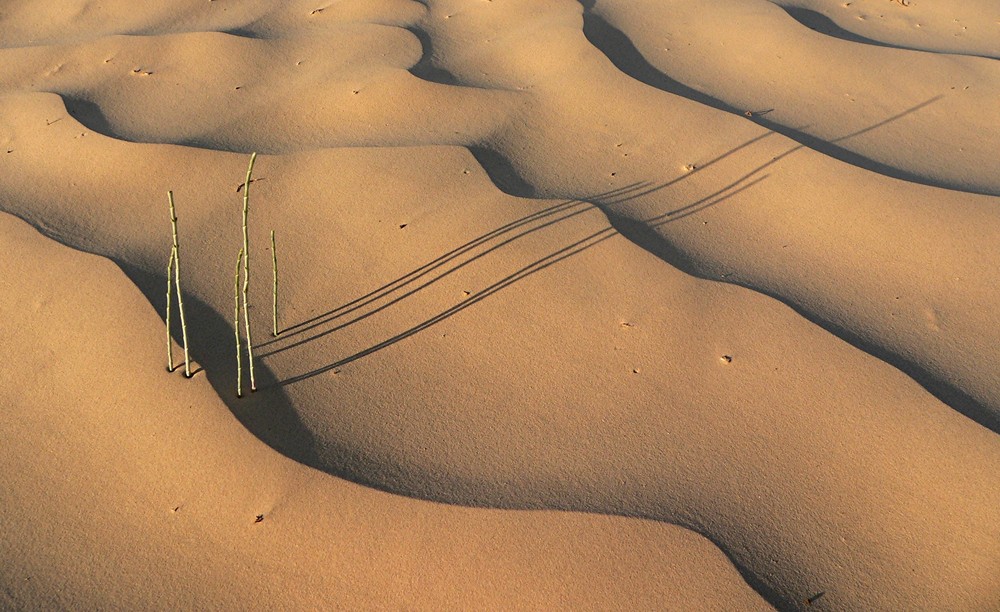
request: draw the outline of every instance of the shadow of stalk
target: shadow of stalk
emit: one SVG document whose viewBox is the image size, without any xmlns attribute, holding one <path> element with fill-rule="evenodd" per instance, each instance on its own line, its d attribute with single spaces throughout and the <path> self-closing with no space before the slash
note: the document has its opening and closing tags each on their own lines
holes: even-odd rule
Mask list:
<svg viewBox="0 0 1000 612">
<path fill-rule="evenodd" d="M 770 137 L 774 133 L 768 133 L 753 138 L 706 162 L 691 172 L 659 185 L 647 182 L 631 184 L 581 200 L 565 201 L 527 215 L 490 231 L 451 250 L 394 280 L 368 293 L 319 315 L 286 327 L 279 338 L 266 341 L 256 345 L 261 348 L 279 344 L 283 346 L 258 354 L 263 358 L 299 346 L 360 321 L 394 304 L 484 256 L 492 253 L 516 240 L 587 211 L 589 205 L 595 204 L 600 207 L 617 204 L 648 195 L 677 184 Z M 767 177 L 760 177 L 746 185 L 738 186 L 755 174 L 801 148 L 797 147 L 774 158 L 723 188 L 687 205 L 646 220 L 653 227 L 684 218 L 711 206 L 752 186 Z M 335 327 L 289 344 L 285 341 L 298 335 L 321 327 L 404 289 L 408 290 L 386 304 Z M 414 288 L 408 288 L 414 283 L 467 254 L 473 253 L 482 246 L 489 248 L 433 277 Z M 514 173 L 505 160 L 497 161 L 498 155 L 492 152 L 486 159 L 495 172 L 498 166 L 506 176 Z M 506 181 L 495 185 L 510 196 L 522 192 L 518 184 L 514 184 L 515 192 L 511 193 L 506 189 L 513 185 Z M 512 236 L 507 235 L 523 228 L 528 228 Z"/>
<path fill-rule="evenodd" d="M 281 333 L 281 338 L 270 340 L 257 345 L 262 348 L 317 328 L 359 310 L 416 282 L 464 255 L 473 251 L 499 237 L 539 221 L 584 205 L 581 201 L 570 201 L 561 203 L 526 216 L 493 230 L 450 251 L 379 288 L 329 311 L 288 327 Z M 448 274 L 482 256 L 478 255 L 419 286 L 417 290 L 439 280 Z M 493 250 L 529 233 L 541 229 L 543 225 L 525 231 L 491 248 Z M 270 352 L 261 353 L 261 358 L 296 346 L 292 344 Z M 559 219 L 564 219 L 579 213 L 570 212 Z M 412 294 L 414 290 L 406 293 L 402 297 Z"/>
<path fill-rule="evenodd" d="M 638 232 L 652 232 L 649 226 L 622 218 L 613 217 L 610 226 L 590 234 L 522 267 L 513 273 L 472 294 L 460 302 L 408 329 L 368 348 L 305 373 L 282 380 L 278 386 L 290 385 L 343 366 L 382 350 L 425 330 L 477 304 L 483 300 L 520 281 L 585 251 L 621 233 L 635 242 L 646 239 Z M 471 248 L 469 245 L 488 245 L 491 239 L 538 219 L 544 222 L 491 245 L 485 250 L 452 266 L 438 275 L 367 312 L 348 321 L 267 353 L 271 355 L 306 344 L 383 311 L 443 278 L 531 233 L 547 228 L 591 210 L 591 205 L 578 200 L 559 204 L 502 227 L 462 246 L 384 287 L 402 287 L 395 284 L 429 267 L 439 267 Z M 716 205 L 754 186 L 768 177 L 764 175 L 742 185 L 744 179 L 697 201 L 650 219 L 649 223 L 660 225 L 684 218 Z M 621 203 L 662 188 L 639 183 L 600 196 Z M 391 289 L 386 293 L 372 292 L 330 312 L 332 316 L 313 325 L 320 325 L 338 318 L 337 312 L 346 313 L 392 293 Z M 566 213 L 554 218 L 546 219 L 558 213 Z M 674 253 L 674 259 L 680 258 L 680 254 Z"/>
<path fill-rule="evenodd" d="M 985 406 L 959 387 L 931 371 L 917 361 L 862 336 L 854 330 L 832 322 L 774 291 L 734 279 L 721 279 L 708 274 L 655 230 L 661 226 L 690 216 L 753 188 L 769 177 L 763 171 L 805 147 L 799 144 L 767 160 L 728 184 L 692 202 L 646 219 L 634 219 L 616 212 L 614 206 L 670 187 L 696 174 L 706 172 L 723 160 L 737 154 L 752 155 L 753 146 L 771 136 L 773 132 L 753 138 L 732 148 L 687 174 L 662 184 L 638 183 L 581 200 L 560 203 L 494 230 L 449 252 L 393 282 L 309 321 L 298 324 L 309 330 L 321 327 L 347 314 L 370 305 L 400 291 L 392 300 L 352 319 L 268 353 L 273 354 L 304 344 L 379 313 L 477 259 L 494 253 L 499 249 L 528 234 L 554 225 L 586 211 L 584 201 L 598 206 L 607 216 L 611 227 L 584 238 L 526 266 L 442 312 L 405 331 L 364 350 L 308 372 L 280 381 L 279 385 L 288 385 L 347 364 L 386 348 L 462 311 L 516 282 L 596 245 L 617 233 L 678 269 L 701 279 L 730 282 L 771 297 L 790 307 L 807 320 L 861 350 L 895 367 L 951 408 L 993 431 L 1000 433 L 1000 420 Z M 831 141 L 837 142 L 878 128 L 935 102 L 938 98 L 931 99 L 877 123 Z M 408 285 L 440 269 L 444 270 L 413 288 Z M 453 265 L 453 261 L 480 248 L 484 251 Z M 517 191 L 535 192 L 530 186 L 522 188 L 516 183 Z M 510 184 L 506 181 L 496 185 L 502 189 Z M 499 168 L 508 168 L 508 164 L 502 159 Z M 527 228 L 509 237 L 505 234 Z"/>
<path fill-rule="evenodd" d="M 256 374 L 259 391 L 255 393 L 245 393 L 243 398 L 236 398 L 235 349 L 231 322 L 222 318 L 213 309 L 192 295 L 185 293 L 185 308 L 189 322 L 189 337 L 191 357 L 201 364 L 205 375 L 217 394 L 245 428 L 277 451 L 303 464 L 323 470 L 317 454 L 315 440 L 311 432 L 302 423 L 284 392 L 274 384 L 276 377 L 263 363 L 256 362 Z M 116 261 L 117 265 L 140 290 L 162 319 L 165 315 L 164 294 L 165 277 L 152 274 L 133 266 Z M 175 329 L 174 339 L 180 344 L 179 330 Z"/>
</svg>

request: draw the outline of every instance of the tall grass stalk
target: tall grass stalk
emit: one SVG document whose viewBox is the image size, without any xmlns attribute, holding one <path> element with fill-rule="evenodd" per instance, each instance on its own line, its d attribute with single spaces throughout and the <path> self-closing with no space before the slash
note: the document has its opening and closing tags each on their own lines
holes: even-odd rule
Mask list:
<svg viewBox="0 0 1000 612">
<path fill-rule="evenodd" d="M 251 156 L 243 189 L 243 210 L 242 219 L 243 241 L 243 268 L 244 272 L 243 287 L 243 315 L 246 333 L 250 387 L 251 393 L 256 391 L 253 356 L 252 351 L 252 339 L 248 311 L 248 294 L 250 265 L 249 260 L 248 215 L 250 186 L 253 167 L 257 155 L 255 151 Z"/>
<path fill-rule="evenodd" d="M 272 303 L 272 308 L 273 336 L 277 338 L 279 334 L 278 327 L 278 274 L 275 235 L 273 228 L 270 233 L 271 243 L 273 280 Z"/>
<path fill-rule="evenodd" d="M 172 245 L 167 268 L 166 307 L 166 322 L 167 360 L 168 361 L 167 372 L 174 372 L 172 345 L 173 341 L 171 335 L 171 315 L 172 285 L 173 267 L 176 255 L 176 250 Z"/>
<path fill-rule="evenodd" d="M 242 397 L 242 365 L 239 318 L 240 312 L 240 295 L 239 286 L 240 270 L 243 260 L 244 252 L 241 247 L 237 260 L 234 279 L 234 325 L 236 354 L 237 374 L 237 398 Z"/>
<path fill-rule="evenodd" d="M 177 220 L 172 191 L 167 191 L 170 210 L 173 242 L 174 276 L 174 282 L 177 294 L 178 309 L 182 330 L 182 338 L 184 351 L 185 373 L 185 377 L 191 378 L 189 352 L 187 332 L 180 278 L 179 261 L 179 248 L 177 226 Z"/>
</svg>

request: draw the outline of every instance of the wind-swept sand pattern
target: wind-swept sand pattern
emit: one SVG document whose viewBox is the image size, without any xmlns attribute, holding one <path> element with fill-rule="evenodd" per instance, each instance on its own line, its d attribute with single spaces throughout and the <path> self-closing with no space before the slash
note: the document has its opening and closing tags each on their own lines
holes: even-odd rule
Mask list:
<svg viewBox="0 0 1000 612">
<path fill-rule="evenodd" d="M 9 364 L 1 387 L 7 404 L 3 520 L 1 593 L 12 606 L 325 606 L 643 608 L 993 609 L 1000 605 L 1000 315 L 1000 191 L 993 152 L 1000 137 L 1000 27 L 987 2 L 951 10 L 918 2 L 517 0 L 214 2 L 0 2 L 0 202 Z M 169 375 L 162 368 L 163 259 L 171 240 L 161 200 L 170 189 L 183 222 L 185 292 L 195 380 Z M 259 392 L 235 397 L 232 267 L 241 243 L 241 185 L 250 151 L 257 151 L 249 229 L 256 248 L 249 289 Z M 271 338 L 270 231 L 281 235 L 281 336 Z M 72 250 L 39 237 L 11 214 Z M 146 584 L 163 574 L 163 593 Z"/>
</svg>

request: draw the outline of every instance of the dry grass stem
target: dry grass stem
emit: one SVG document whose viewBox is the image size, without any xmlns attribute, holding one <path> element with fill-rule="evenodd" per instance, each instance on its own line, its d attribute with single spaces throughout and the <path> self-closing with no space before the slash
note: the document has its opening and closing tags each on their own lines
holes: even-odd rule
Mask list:
<svg viewBox="0 0 1000 612">
<path fill-rule="evenodd" d="M 172 245 L 168 262 L 167 271 L 166 306 L 165 320 L 166 326 L 167 356 L 168 363 L 167 368 L 168 373 L 174 371 L 172 347 L 171 326 L 171 317 L 172 283 L 173 267 L 176 256 L 176 251 Z"/>
<path fill-rule="evenodd" d="M 240 293 L 239 289 L 240 269 L 244 256 L 244 250 L 241 248 L 238 255 L 235 272 L 234 281 L 234 324 L 236 355 L 237 373 L 237 397 L 242 397 L 242 364 L 239 321 L 240 307 Z"/>
<path fill-rule="evenodd" d="M 272 264 L 273 279 L 272 302 L 272 308 L 273 336 L 277 338 L 279 334 L 278 325 L 278 274 L 275 235 L 274 230 L 271 230 L 270 236 L 271 240 Z"/>
<path fill-rule="evenodd" d="M 178 309 L 182 330 L 182 338 L 184 353 L 185 373 L 185 377 L 191 378 L 188 339 L 180 278 L 179 261 L 179 249 L 177 225 L 177 220 L 172 191 L 167 191 L 170 210 L 173 242 L 174 278 L 174 282 L 177 294 Z"/>
<path fill-rule="evenodd" d="M 242 219 L 243 241 L 243 268 L 244 272 L 243 287 L 243 316 L 245 328 L 248 357 L 248 366 L 251 392 L 256 391 L 253 356 L 252 351 L 252 338 L 248 312 L 249 262 L 250 253 L 249 248 L 248 225 L 249 196 L 252 172 L 256 156 L 256 151 L 251 155 L 243 191 L 243 210 Z"/>
</svg>

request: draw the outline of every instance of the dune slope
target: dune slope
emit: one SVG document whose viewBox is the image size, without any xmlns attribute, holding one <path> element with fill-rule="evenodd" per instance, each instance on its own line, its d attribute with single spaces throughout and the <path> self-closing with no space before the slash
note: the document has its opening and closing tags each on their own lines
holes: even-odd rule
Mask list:
<svg viewBox="0 0 1000 612">
<path fill-rule="evenodd" d="M 98 309 L 127 299 L 146 331 L 99 360 L 120 359 L 129 381 L 89 386 L 92 406 L 110 406 L 130 388 L 150 388 L 129 414 L 143 424 L 175 393 L 208 410 L 214 423 L 192 422 L 204 446 L 162 442 L 156 452 L 182 457 L 191 470 L 221 453 L 257 457 L 224 460 L 205 476 L 230 482 L 262 463 L 296 507 L 288 523 L 309 556 L 324 548 L 309 520 L 359 534 L 338 563 L 376 547 L 384 554 L 351 575 L 350 603 L 376 598 L 418 606 L 514 603 L 517 559 L 574 559 L 566 548 L 525 552 L 518 531 L 583 539 L 585 549 L 612 551 L 564 574 L 538 571 L 524 605 L 598 605 L 627 591 L 636 602 L 835 609 L 983 609 L 1000 604 L 1000 387 L 995 376 L 1000 330 L 994 304 L 1000 297 L 1000 186 L 991 167 L 1000 72 L 985 19 L 913 3 L 882 3 L 877 23 L 855 24 L 873 3 L 785 2 L 452 1 L 182 2 L 164 13 L 156 2 L 79 2 L 69 4 L 8 2 L 0 13 L 0 207 L 65 245 L 113 260 L 135 287 L 110 271 L 100 283 L 123 289 Z M 165 191 L 176 194 L 193 355 L 203 369 L 193 382 L 163 374 L 153 312 L 161 315 L 170 236 Z M 251 295 L 259 393 L 235 398 L 232 276 L 240 243 L 241 186 L 250 151 L 259 151 L 251 207 Z M 18 406 L 59 405 L 45 397 L 62 379 L 88 377 L 95 338 L 79 330 L 52 373 L 53 355 L 34 355 L 37 385 L 5 384 Z M 386 568 L 447 554 L 511 580 L 488 592 L 470 574 L 385 578 Z M 25 322 L 13 345 L 31 352 L 43 325 L 24 303 L 42 287 L 26 283 L 4 299 Z M 96 260 L 43 246 L 6 220 L 4 235 L 31 246 L 15 262 Z M 270 335 L 270 229 L 276 232 L 281 273 L 281 337 Z M 333 506 L 385 517 L 410 516 L 417 543 L 400 526 L 353 528 Z M 240 488 L 209 503 L 245 512 L 257 489 Z M 62 586 L 26 590 L 3 578 L 16 602 L 44 601 Z M 31 458 L 29 441 L 6 460 L 56 472 L 60 460 Z M 288 603 L 305 607 L 341 587 L 308 571 L 318 589 Z M 97 598 L 138 597 L 140 589 L 95 579 Z M 247 597 L 285 597 L 296 575 L 284 574 Z M 193 564 L 235 560 L 236 553 L 188 546 Z M 6 546 L 34 551 L 33 573 L 52 541 L 35 535 Z M 117 496 L 157 487 L 148 468 L 136 470 Z M 240 551 L 272 550 L 277 567 L 294 546 L 253 541 Z M 198 596 L 219 604 L 237 596 L 207 582 Z M 117 546 L 107 530 L 77 528 L 96 546 Z M 224 550 L 247 535 L 222 528 L 212 537 Z M 503 553 L 487 563 L 481 538 L 502 540 Z M 949 36 L 948 18 L 975 22 L 968 35 Z M 626 589 L 613 590 L 611 565 L 632 576 Z M 90 485 L 91 471 L 74 476 L 66 495 Z M 423 548 L 427 538 L 446 538 L 449 553 Z M 660 565 L 671 546 L 691 560 Z M 513 513 L 497 509 L 569 510 L 592 513 Z M 9 481 L 27 500 L 31 477 Z M 224 405 L 259 441 L 229 422 Z M 52 414 L 45 427 L 74 427 Z M 213 445 L 206 427 L 228 432 Z M 80 299 L 73 287 L 59 301 Z"/>
<path fill-rule="evenodd" d="M 0 377 L 3 486 L 5 493 L 0 509 L 0 604 L 3 608 L 176 609 L 316 608 L 390 606 L 431 609 L 469 607 L 577 608 L 584 606 L 623 608 L 721 607 L 736 601 L 750 609 L 768 609 L 716 547 L 696 534 L 674 526 L 609 517 L 546 512 L 516 513 L 458 508 L 392 496 L 329 477 L 282 457 L 253 437 L 234 418 L 201 374 L 189 381 L 162 368 L 162 321 L 128 279 L 112 263 L 56 245 L 6 214 L 0 220 L 0 242 L 4 246 L 2 303 L 4 344 L 17 359 Z"/>
</svg>

